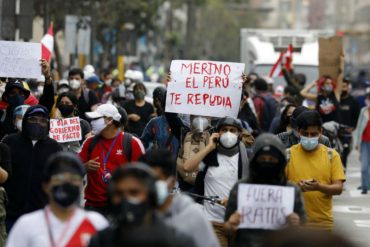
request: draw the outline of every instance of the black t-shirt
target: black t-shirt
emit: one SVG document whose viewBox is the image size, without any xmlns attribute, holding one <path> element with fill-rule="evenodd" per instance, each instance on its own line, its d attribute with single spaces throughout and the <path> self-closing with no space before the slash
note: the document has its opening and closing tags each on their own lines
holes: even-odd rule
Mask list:
<svg viewBox="0 0 370 247">
<path fill-rule="evenodd" d="M 318 95 L 316 107 L 316 109 L 320 114 L 324 123 L 328 122 L 333 121 L 340 123 L 341 121 L 341 117 L 339 107 L 339 103 L 333 91 L 329 96 Z"/>
<path fill-rule="evenodd" d="M 350 94 L 350 96 L 343 98 L 341 98 L 340 106 L 340 110 L 342 118 L 340 123 L 354 128 L 356 127 L 357 122 L 360 112 L 360 108 L 356 100 Z"/>
<path fill-rule="evenodd" d="M 123 106 L 123 107 L 126 111 L 128 115 L 131 114 L 136 114 L 140 116 L 140 120 L 136 122 L 134 122 L 130 120 L 128 122 L 128 128 L 127 126 L 128 132 L 129 132 L 136 135 L 140 137 L 146 125 L 149 121 L 151 118 L 151 116 L 154 112 L 154 108 L 150 103 L 146 102 L 145 103 L 142 107 L 140 107 L 136 105 L 134 100 L 133 100 L 126 102 Z"/>
<path fill-rule="evenodd" d="M 99 103 L 99 101 L 95 93 L 92 91 L 88 89 L 84 89 L 81 94 L 80 98 L 78 100 L 78 107 L 79 117 L 84 119 L 87 120 L 85 113 L 91 111 L 91 107 Z"/>
</svg>

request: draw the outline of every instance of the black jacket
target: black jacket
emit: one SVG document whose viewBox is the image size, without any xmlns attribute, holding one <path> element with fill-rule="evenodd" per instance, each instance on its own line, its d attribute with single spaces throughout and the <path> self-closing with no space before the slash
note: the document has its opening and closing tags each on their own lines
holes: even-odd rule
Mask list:
<svg viewBox="0 0 370 247">
<path fill-rule="evenodd" d="M 12 174 L 4 186 L 7 192 L 9 200 L 7 207 L 7 216 L 17 218 L 23 214 L 39 209 L 45 206 L 47 198 L 43 191 L 42 186 L 44 169 L 47 161 L 50 156 L 55 153 L 62 150 L 62 147 L 54 140 L 47 136 L 44 138 L 38 141 L 33 145 L 32 141 L 21 132 L 6 136 L 2 142 L 10 148 L 11 154 L 11 166 Z M 32 107 L 27 110 L 25 117 L 27 119 L 27 114 Z M 26 123 L 24 120 L 23 125 L 23 130 Z"/>
</svg>

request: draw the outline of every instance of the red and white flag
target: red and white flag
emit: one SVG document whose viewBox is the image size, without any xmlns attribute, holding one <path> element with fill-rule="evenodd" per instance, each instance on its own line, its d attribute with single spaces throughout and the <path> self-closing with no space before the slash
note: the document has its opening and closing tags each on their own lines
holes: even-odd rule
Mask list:
<svg viewBox="0 0 370 247">
<path fill-rule="evenodd" d="M 283 75 L 282 70 L 283 66 L 284 67 L 289 71 L 292 70 L 293 50 L 293 46 L 290 44 L 287 49 L 282 51 L 279 56 L 278 60 L 276 62 L 273 66 L 269 74 L 269 77 L 273 78 L 275 77 L 279 77 Z"/>
<path fill-rule="evenodd" d="M 53 23 L 51 23 L 49 27 L 48 32 L 42 39 L 41 41 L 42 49 L 42 59 L 44 59 L 50 62 L 50 59 L 53 52 L 54 46 L 54 36 L 53 27 Z"/>
</svg>

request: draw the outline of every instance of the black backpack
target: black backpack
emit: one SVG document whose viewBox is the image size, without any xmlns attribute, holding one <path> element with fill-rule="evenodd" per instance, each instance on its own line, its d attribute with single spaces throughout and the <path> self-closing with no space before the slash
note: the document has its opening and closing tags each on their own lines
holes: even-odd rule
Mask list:
<svg viewBox="0 0 370 247">
<path fill-rule="evenodd" d="M 123 134 L 123 138 L 122 145 L 125 156 L 128 162 L 130 162 L 132 158 L 132 148 L 131 144 L 133 137 L 133 135 L 129 133 L 125 132 Z M 100 135 L 96 135 L 98 136 L 94 136 L 89 144 L 88 149 L 88 160 L 90 160 L 90 157 L 94 148 L 100 139 Z"/>
</svg>

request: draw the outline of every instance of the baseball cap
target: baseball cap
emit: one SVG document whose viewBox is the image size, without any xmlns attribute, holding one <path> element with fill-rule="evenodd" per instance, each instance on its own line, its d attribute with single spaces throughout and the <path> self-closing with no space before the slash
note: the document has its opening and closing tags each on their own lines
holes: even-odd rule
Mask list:
<svg viewBox="0 0 370 247">
<path fill-rule="evenodd" d="M 93 112 L 86 112 L 85 114 L 88 118 L 93 119 L 95 119 L 103 117 L 111 117 L 116 121 L 120 121 L 121 117 L 121 115 L 118 111 L 118 110 L 114 105 L 110 104 L 102 104 Z"/>
<path fill-rule="evenodd" d="M 99 78 L 97 75 L 94 75 L 90 76 L 90 77 L 86 79 L 87 84 L 96 83 L 103 83 Z"/>
</svg>

